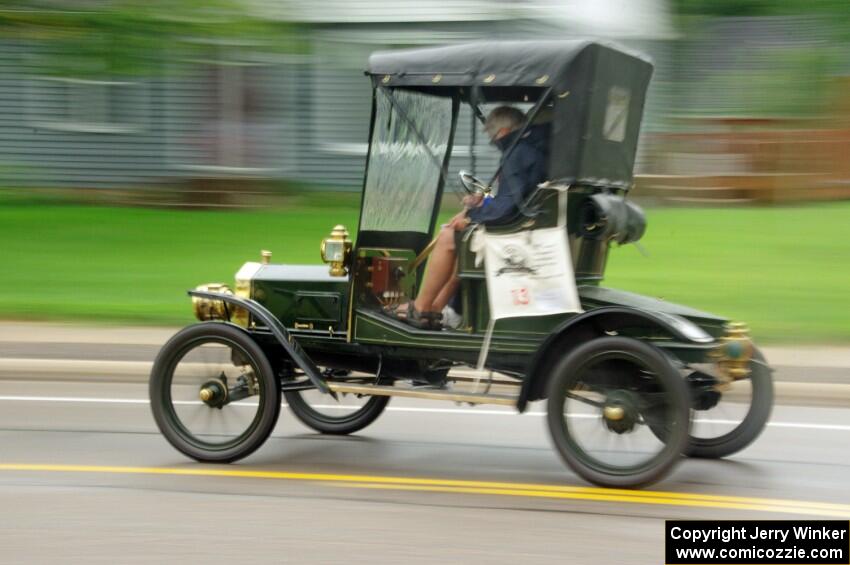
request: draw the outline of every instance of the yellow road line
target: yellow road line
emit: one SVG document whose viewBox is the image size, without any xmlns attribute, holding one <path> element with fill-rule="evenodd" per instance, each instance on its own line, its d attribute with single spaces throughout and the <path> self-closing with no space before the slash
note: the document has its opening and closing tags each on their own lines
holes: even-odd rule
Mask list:
<svg viewBox="0 0 850 565">
<path fill-rule="evenodd" d="M 591 487 L 424 478 L 268 471 L 242 469 L 145 467 L 45 464 L 0 464 L 0 471 L 131 474 L 221 477 L 325 482 L 345 487 L 497 495 L 557 499 L 571 499 L 644 504 L 734 509 L 837 517 L 850 518 L 850 505 L 794 500 L 670 492 L 666 491 L 613 489 Z"/>
<path fill-rule="evenodd" d="M 689 500 L 678 498 L 652 497 L 635 498 L 618 495 L 610 495 L 587 493 L 572 493 L 543 490 L 532 490 L 497 488 L 444 487 L 438 486 L 349 483 L 343 483 L 339 486 L 354 488 L 441 492 L 473 494 L 487 494 L 505 496 L 514 496 L 538 498 L 587 500 L 613 502 L 625 502 L 635 504 L 645 504 L 745 510 L 806 515 L 837 517 L 847 519 L 850 514 L 850 510 L 831 510 L 810 508 L 805 506 L 795 507 L 785 504 L 777 505 Z"/>
</svg>

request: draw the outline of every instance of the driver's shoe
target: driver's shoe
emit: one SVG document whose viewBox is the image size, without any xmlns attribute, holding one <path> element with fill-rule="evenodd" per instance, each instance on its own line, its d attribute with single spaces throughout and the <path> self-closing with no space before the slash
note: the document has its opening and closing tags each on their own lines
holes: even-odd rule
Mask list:
<svg viewBox="0 0 850 565">
<path fill-rule="evenodd" d="M 398 312 L 394 313 L 396 318 L 416 328 L 428 330 L 442 330 L 442 314 L 439 312 L 422 312 L 416 309 L 413 300 L 407 306 L 406 316 L 401 316 Z"/>
</svg>

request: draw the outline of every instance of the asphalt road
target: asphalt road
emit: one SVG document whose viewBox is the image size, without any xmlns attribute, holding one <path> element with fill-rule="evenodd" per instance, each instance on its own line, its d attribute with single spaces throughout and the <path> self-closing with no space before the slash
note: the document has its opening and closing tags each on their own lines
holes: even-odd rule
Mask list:
<svg viewBox="0 0 850 565">
<path fill-rule="evenodd" d="M 522 416 L 493 407 L 468 408 L 448 403 L 396 400 L 374 425 L 351 437 L 325 437 L 307 430 L 284 410 L 272 438 L 255 454 L 235 465 L 203 465 L 190 461 L 171 448 L 155 429 L 142 383 L 1 381 L 0 390 L 0 563 L 84 562 L 214 562 L 241 561 L 307 563 L 663 563 L 663 520 L 671 518 L 743 518 L 850 517 L 850 448 L 850 410 L 843 408 L 777 406 L 770 426 L 754 445 L 726 461 L 684 460 L 668 479 L 637 494 L 592 488 L 563 466 L 550 445 L 541 406 Z"/>
<path fill-rule="evenodd" d="M 663 520 L 671 518 L 850 518 L 850 489 L 845 488 L 850 469 L 850 350 L 833 348 L 769 349 L 780 400 L 769 427 L 753 446 L 725 461 L 685 460 L 666 480 L 643 491 L 612 491 L 591 487 L 566 468 L 551 448 L 540 404 L 521 417 L 507 409 L 396 399 L 374 425 L 351 437 L 320 436 L 304 427 L 284 409 L 273 436 L 256 454 L 234 465 L 202 465 L 184 458 L 159 435 L 150 414 L 144 381 L 152 358 L 174 328 L 112 328 L 0 323 L 0 563 L 87 562 L 147 562 L 432 563 L 663 563 Z"/>
</svg>

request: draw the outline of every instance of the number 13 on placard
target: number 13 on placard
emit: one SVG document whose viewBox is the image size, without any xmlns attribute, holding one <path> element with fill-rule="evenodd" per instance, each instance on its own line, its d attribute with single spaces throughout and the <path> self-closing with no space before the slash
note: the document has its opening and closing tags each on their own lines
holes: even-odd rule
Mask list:
<svg viewBox="0 0 850 565">
<path fill-rule="evenodd" d="M 525 305 L 529 304 L 530 300 L 529 292 L 527 288 L 519 288 L 517 289 L 512 289 L 511 291 L 514 305 Z"/>
</svg>

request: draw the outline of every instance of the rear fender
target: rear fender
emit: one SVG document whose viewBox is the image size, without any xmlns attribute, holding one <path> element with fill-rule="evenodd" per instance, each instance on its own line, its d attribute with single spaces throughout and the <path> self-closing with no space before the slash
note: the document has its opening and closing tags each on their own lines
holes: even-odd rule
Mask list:
<svg viewBox="0 0 850 565">
<path fill-rule="evenodd" d="M 268 328 L 272 334 L 299 368 L 305 373 L 319 391 L 333 395 L 329 389 L 318 367 L 306 353 L 300 345 L 291 335 L 279 320 L 262 305 L 251 299 L 237 297 L 232 295 L 195 290 L 187 291 L 190 296 L 214 300 L 220 300 L 229 305 L 237 306 L 246 310 L 260 323 Z"/>
<path fill-rule="evenodd" d="M 611 306 L 594 309 L 569 319 L 553 331 L 538 349 L 528 366 L 517 403 L 517 409 L 523 413 L 529 401 L 544 398 L 547 383 L 555 364 L 577 346 L 611 332 L 619 332 L 626 329 L 646 331 L 646 337 L 658 337 L 670 339 L 682 343 L 704 346 L 713 342 L 713 338 L 692 322 L 679 316 L 621 306 Z"/>
</svg>

